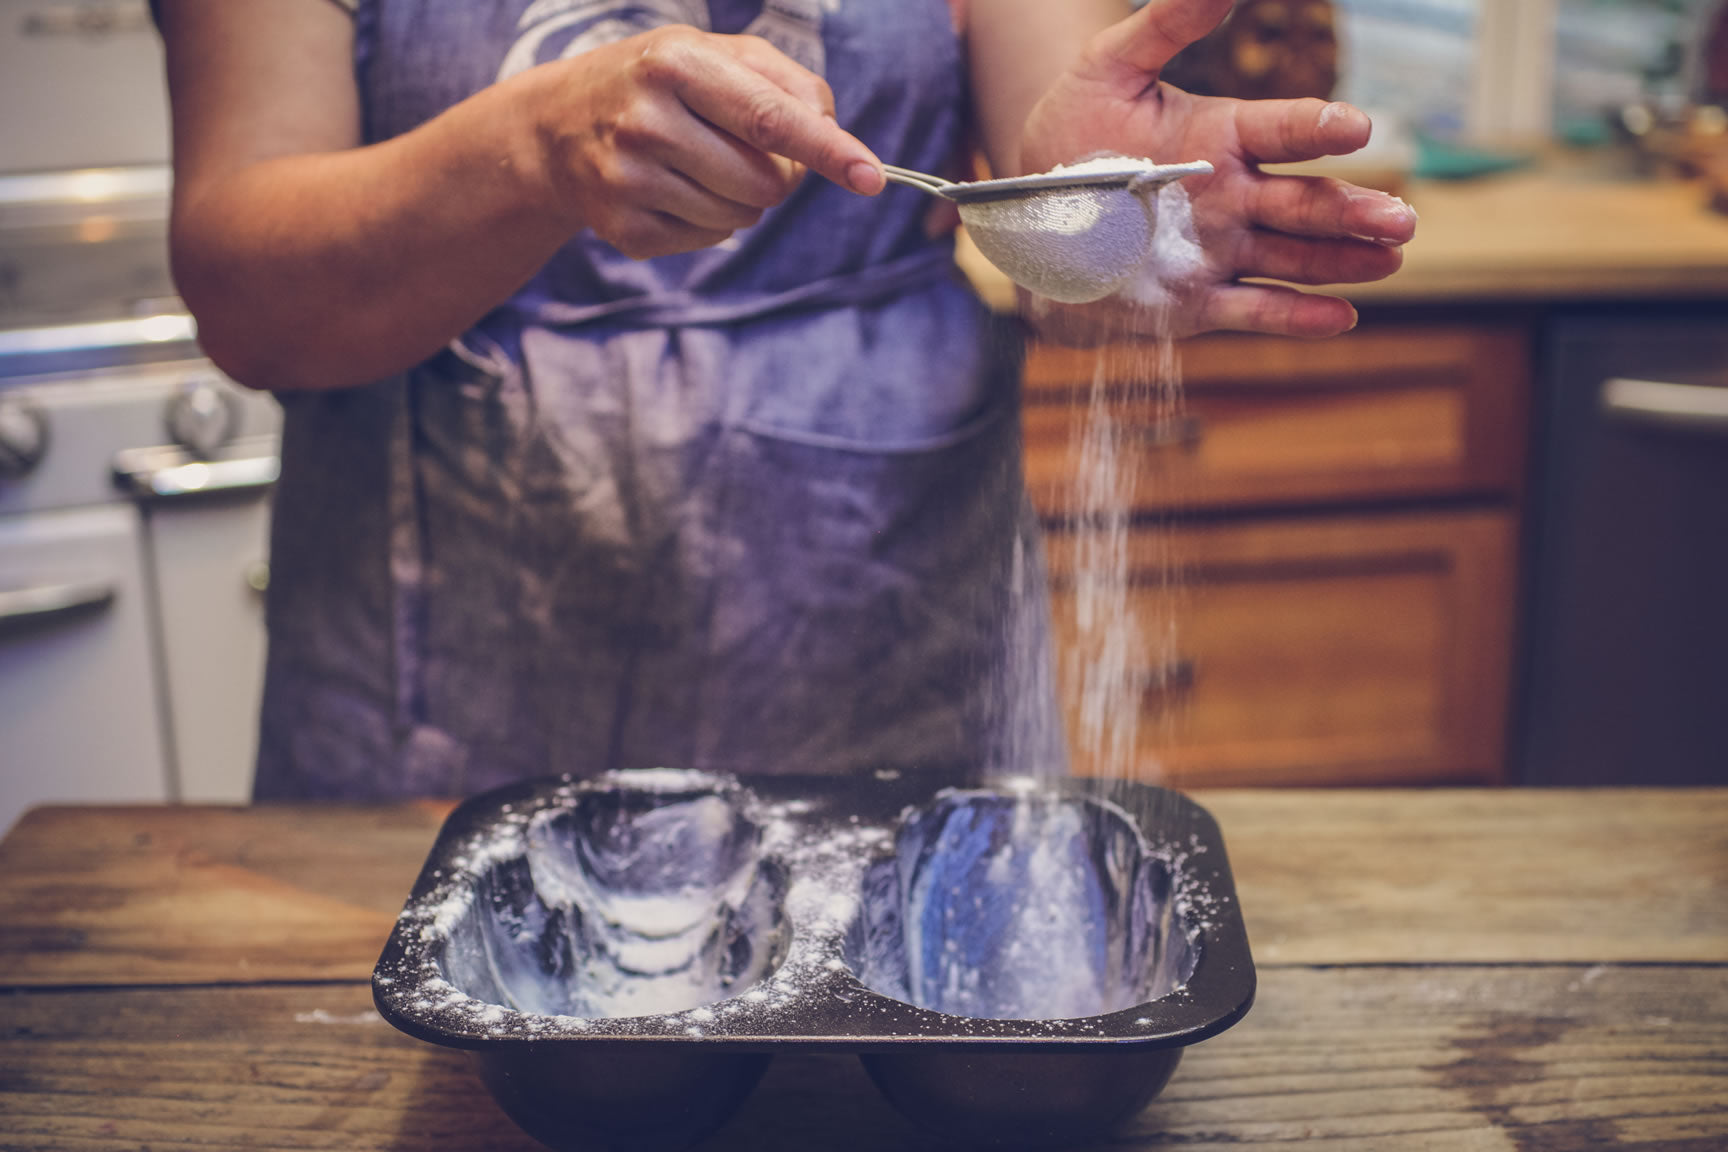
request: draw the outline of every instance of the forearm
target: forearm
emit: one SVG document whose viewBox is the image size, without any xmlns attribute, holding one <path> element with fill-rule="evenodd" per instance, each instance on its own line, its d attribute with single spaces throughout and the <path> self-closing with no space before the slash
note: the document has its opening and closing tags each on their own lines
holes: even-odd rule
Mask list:
<svg viewBox="0 0 1728 1152">
<path fill-rule="evenodd" d="M 1021 131 L 1033 106 L 1080 53 L 1092 36 L 1129 14 L 1129 0 L 968 0 L 967 31 L 973 93 L 981 141 L 993 171 L 1005 175 L 1023 174 L 1020 157 Z"/>
<path fill-rule="evenodd" d="M 352 69 L 353 27 L 336 6 L 288 0 L 161 0 L 175 122 L 174 253 L 177 277 L 210 356 L 244 384 L 275 389 L 341 387 L 387 376 L 423 360 L 513 293 L 569 238 L 585 230 L 634 259 L 687 251 L 721 242 L 790 194 L 806 167 L 865 195 L 882 189 L 880 161 L 833 120 L 832 95 L 824 82 L 761 40 L 668 25 L 534 68 L 482 90 L 399 138 L 359 147 L 360 100 Z"/>
<path fill-rule="evenodd" d="M 387 376 L 429 356 L 521 286 L 579 226 L 548 192 L 531 121 L 520 115 L 521 82 L 487 90 L 405 136 L 370 147 L 265 158 L 194 184 L 175 204 L 174 247 L 176 275 L 209 356 L 243 384 L 274 389 L 343 387 Z"/>
</svg>

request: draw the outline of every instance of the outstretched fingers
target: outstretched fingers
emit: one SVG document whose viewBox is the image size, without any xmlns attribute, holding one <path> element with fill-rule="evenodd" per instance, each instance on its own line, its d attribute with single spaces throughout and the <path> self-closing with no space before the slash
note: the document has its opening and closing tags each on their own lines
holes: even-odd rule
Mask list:
<svg viewBox="0 0 1728 1152">
<path fill-rule="evenodd" d="M 1140 73 L 1148 84 L 1177 53 L 1215 29 L 1230 12 L 1234 0 L 1151 0 L 1141 10 L 1105 30 L 1093 42 L 1092 49 L 1097 58 L 1127 72 Z"/>
<path fill-rule="evenodd" d="M 1328 177 L 1283 175 L 1259 177 L 1253 184 L 1247 207 L 1247 218 L 1257 227 L 1302 236 L 1358 239 L 1393 247 L 1408 243 L 1414 236 L 1417 218 L 1413 208 L 1397 197 Z"/>
<path fill-rule="evenodd" d="M 1234 106 L 1236 132 L 1246 158 L 1258 163 L 1291 163 L 1356 152 L 1368 143 L 1373 127 L 1367 115 L 1349 104 L 1306 98 L 1299 99 L 1238 101 Z"/>
<path fill-rule="evenodd" d="M 1352 239 L 1317 239 L 1261 230 L 1247 232 L 1237 249 L 1235 268 L 1236 276 L 1266 278 L 1304 285 L 1348 284 L 1372 282 L 1389 277 L 1401 267 L 1403 256 L 1401 248 Z"/>
<path fill-rule="evenodd" d="M 1211 292 L 1195 321 L 1196 331 L 1229 330 L 1308 338 L 1322 338 L 1338 335 L 1353 328 L 1357 319 L 1356 309 L 1347 301 L 1337 297 L 1308 293 L 1280 285 L 1232 284 L 1221 286 Z"/>
</svg>

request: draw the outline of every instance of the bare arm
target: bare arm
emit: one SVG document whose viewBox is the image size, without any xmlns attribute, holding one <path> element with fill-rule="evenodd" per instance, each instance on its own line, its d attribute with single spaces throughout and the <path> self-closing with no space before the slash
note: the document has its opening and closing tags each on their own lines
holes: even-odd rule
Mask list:
<svg viewBox="0 0 1728 1152">
<path fill-rule="evenodd" d="M 1038 0 L 966 0 L 966 30 L 979 134 L 993 173 L 1001 175 L 1026 174 L 1020 159 L 1021 131 L 1034 106 L 1082 52 L 1093 36 L 1127 16 L 1130 10 L 1127 0 L 1061 0 L 1057 4 Z"/>
<path fill-rule="evenodd" d="M 833 124 L 827 85 L 758 40 L 665 28 L 524 73 L 485 90 L 402 137 L 361 147 L 350 19 L 333 5 L 306 0 L 165 0 L 163 7 L 175 136 L 174 259 L 177 279 L 210 357 L 243 384 L 276 389 L 342 387 L 383 377 L 424 359 L 513 292 L 563 243 L 585 227 L 636 258 L 706 246 L 750 224 L 794 187 L 805 165 L 862 193 L 881 189 L 879 164 L 867 148 Z"/>
</svg>

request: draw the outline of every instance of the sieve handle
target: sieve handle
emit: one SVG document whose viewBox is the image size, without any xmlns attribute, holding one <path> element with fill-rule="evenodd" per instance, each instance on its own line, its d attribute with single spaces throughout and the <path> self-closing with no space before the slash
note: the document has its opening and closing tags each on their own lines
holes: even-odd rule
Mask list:
<svg viewBox="0 0 1728 1152">
<path fill-rule="evenodd" d="M 885 178 L 891 182 L 918 189 L 932 195 L 947 197 L 947 190 L 956 186 L 955 182 L 949 181 L 942 178 L 893 165 L 883 164 Z"/>
</svg>

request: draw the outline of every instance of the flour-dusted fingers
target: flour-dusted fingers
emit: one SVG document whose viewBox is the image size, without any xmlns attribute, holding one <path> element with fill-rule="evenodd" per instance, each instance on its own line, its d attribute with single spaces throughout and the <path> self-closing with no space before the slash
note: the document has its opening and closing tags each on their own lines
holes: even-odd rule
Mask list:
<svg viewBox="0 0 1728 1152">
<path fill-rule="evenodd" d="M 1175 287 L 1166 298 L 1156 301 L 1129 292 L 1086 305 L 1065 305 L 1020 291 L 1021 314 L 1041 341 L 1082 348 L 1120 341 L 1130 335 L 1166 334 L 1181 338 L 1205 331 L 1230 330 L 1300 338 L 1322 338 L 1338 335 L 1356 326 L 1356 310 L 1347 300 L 1323 294 L 1304 292 L 1286 285 L 1228 282 L 1206 286 Z"/>
<path fill-rule="evenodd" d="M 1367 145 L 1373 131 L 1370 117 L 1352 105 L 1311 98 L 1233 101 L 1234 128 L 1245 158 L 1256 163 L 1288 163 L 1353 153 Z"/>
<path fill-rule="evenodd" d="M 1262 230 L 1249 230 L 1241 235 L 1233 254 L 1232 267 L 1235 277 L 1259 277 L 1309 285 L 1364 283 L 1383 279 L 1397 271 L 1402 264 L 1403 254 L 1400 248 L 1353 239 L 1323 239 Z"/>
<path fill-rule="evenodd" d="M 986 144 L 1020 171 L 1037 171 L 1087 155 L 1111 152 L 1169 163 L 1204 159 L 1213 171 L 1176 185 L 1183 220 L 1204 257 L 1191 268 L 1156 276 L 1156 293 L 1124 293 L 1140 310 L 1099 306 L 1064 311 L 1053 305 L 1036 305 L 1039 330 L 1082 343 L 1137 322 L 1184 337 L 1218 328 L 1303 336 L 1329 336 L 1353 327 L 1356 312 L 1349 302 L 1292 287 L 1375 281 L 1395 273 L 1415 229 L 1415 214 L 1399 200 L 1333 179 L 1269 172 L 1263 167 L 1355 153 L 1369 142 L 1373 124 L 1350 104 L 1317 99 L 1239 100 L 1190 93 L 1163 81 L 1160 74 L 1173 55 L 1217 26 L 1231 11 L 1230 0 L 1150 0 L 1132 15 L 1112 0 L 1071 0 L 1071 8 L 1028 0 L 976 0 L 975 21 L 989 8 L 989 31 L 973 33 L 975 85 L 984 95 L 981 106 L 1002 103 L 1027 110 L 1022 117 L 985 117 Z M 1050 76 L 1031 101 L 1015 76 Z M 1084 26 L 1084 42 L 1062 41 L 1063 26 Z M 1007 35 L 995 29 L 1036 24 L 1036 34 Z M 1052 74 L 1049 57 L 1058 51 L 1067 61 Z"/>
<path fill-rule="evenodd" d="M 1354 328 L 1358 316 L 1353 305 L 1341 298 L 1305 292 L 1279 285 L 1227 284 L 1212 289 L 1198 305 L 1198 314 L 1190 321 L 1195 331 L 1228 330 L 1307 338 L 1323 338 L 1337 335 Z"/>
<path fill-rule="evenodd" d="M 1390 246 L 1402 245 L 1413 238 L 1417 219 L 1414 210 L 1398 197 L 1328 177 L 1283 175 L 1262 177 L 1255 181 L 1247 197 L 1247 220 L 1259 227 L 1305 236 L 1322 237 L 1350 237 Z"/>
</svg>

